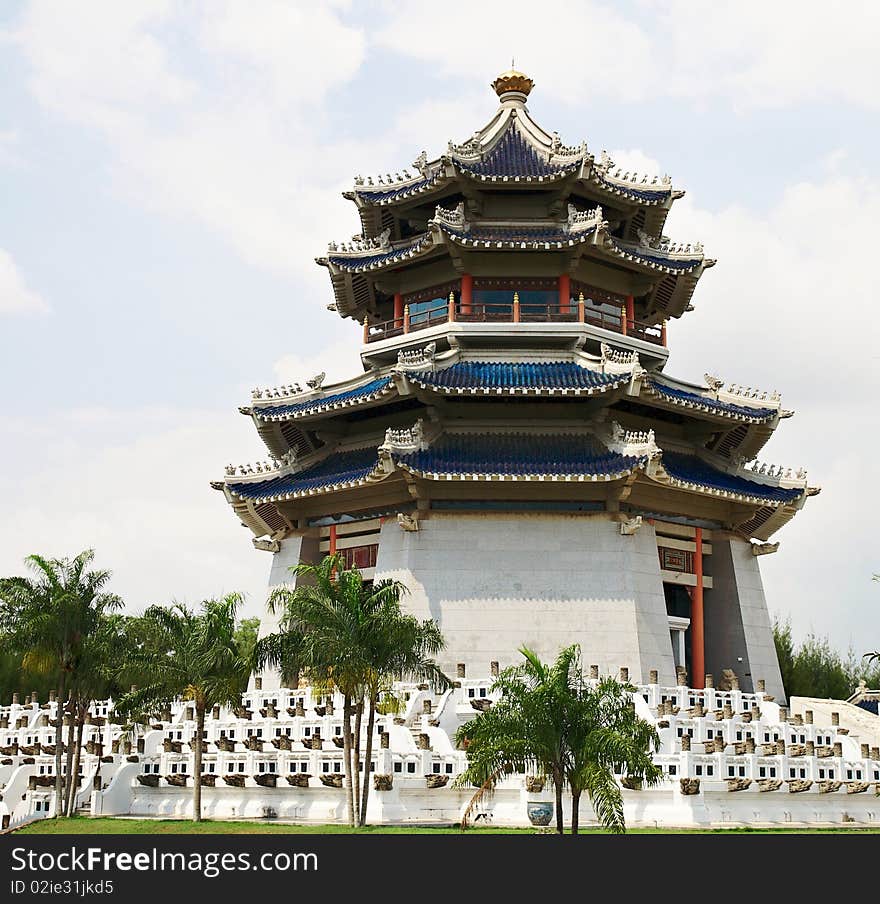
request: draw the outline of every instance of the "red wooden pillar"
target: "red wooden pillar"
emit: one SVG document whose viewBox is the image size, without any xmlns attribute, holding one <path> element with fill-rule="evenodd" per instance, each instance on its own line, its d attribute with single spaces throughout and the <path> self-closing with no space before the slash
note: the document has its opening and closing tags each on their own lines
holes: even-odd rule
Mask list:
<svg viewBox="0 0 880 904">
<path fill-rule="evenodd" d="M 571 299 L 570 278 L 569 274 L 561 274 L 558 279 L 558 297 L 559 313 L 570 313 Z"/>
<path fill-rule="evenodd" d="M 402 294 L 400 293 L 394 293 L 394 327 L 397 328 L 402 325 L 403 313 L 404 308 Z"/>
<path fill-rule="evenodd" d="M 704 629 L 704 604 L 702 542 L 702 529 L 698 527 L 695 530 L 695 539 L 694 568 L 696 579 L 696 586 L 692 589 L 691 600 L 691 678 L 690 683 L 692 687 L 700 689 L 704 687 L 705 674 Z"/>
<path fill-rule="evenodd" d="M 667 347 L 667 323 L 665 319 L 661 326 L 661 343 L 663 347 Z"/>
<path fill-rule="evenodd" d="M 329 530 L 329 544 L 328 555 L 334 555 L 337 550 L 337 525 L 330 525 Z"/>
<path fill-rule="evenodd" d="M 461 280 L 460 304 L 462 314 L 470 314 L 473 294 L 473 277 L 469 274 L 463 274 Z"/>
<path fill-rule="evenodd" d="M 628 331 L 632 330 L 634 323 L 634 298 L 631 294 L 626 296 L 625 307 Z"/>
</svg>

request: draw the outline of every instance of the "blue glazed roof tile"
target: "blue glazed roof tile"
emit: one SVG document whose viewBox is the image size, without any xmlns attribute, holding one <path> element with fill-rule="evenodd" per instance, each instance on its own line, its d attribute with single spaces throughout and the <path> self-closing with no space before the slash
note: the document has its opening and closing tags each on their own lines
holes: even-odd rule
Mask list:
<svg viewBox="0 0 880 904">
<path fill-rule="evenodd" d="M 775 417 L 778 413 L 775 409 L 744 406 L 721 401 L 673 387 L 651 380 L 648 387 L 665 398 L 674 402 L 688 406 L 702 407 L 724 416 L 756 422 L 768 421 Z"/>
<path fill-rule="evenodd" d="M 791 502 L 803 494 L 803 490 L 796 488 L 784 488 L 771 486 L 756 482 L 743 477 L 722 472 L 697 457 L 681 453 L 664 452 L 662 458 L 663 467 L 674 480 L 710 489 L 754 498 L 773 504 L 782 504 Z"/>
<path fill-rule="evenodd" d="M 363 480 L 374 470 L 378 461 L 378 454 L 375 446 L 351 451 L 334 453 L 315 465 L 300 472 L 276 477 L 261 481 L 239 483 L 228 481 L 226 485 L 232 493 L 240 498 L 258 500 L 279 496 L 294 495 L 313 490 L 325 489 L 341 484 Z"/>
<path fill-rule="evenodd" d="M 629 472 L 644 462 L 644 458 L 629 457 L 610 452 L 593 437 L 585 434 L 553 435 L 525 434 L 445 434 L 425 450 L 398 456 L 398 462 L 414 471 L 427 474 L 483 474 L 521 476 L 551 475 L 612 477 Z"/>
<path fill-rule="evenodd" d="M 632 199 L 655 203 L 664 201 L 671 195 L 671 188 L 663 189 L 653 189 L 639 188 L 616 182 L 607 179 L 598 173 L 594 173 L 593 178 L 602 187 L 617 194 L 621 194 Z"/>
<path fill-rule="evenodd" d="M 643 250 L 637 246 L 622 243 L 614 239 L 614 247 L 621 254 L 629 255 L 647 263 L 677 271 L 684 271 L 694 269 L 703 261 L 703 256 L 696 256 L 692 258 L 685 258 L 675 257 L 665 254 L 661 251 L 654 249 Z"/>
<path fill-rule="evenodd" d="M 362 271 L 378 265 L 384 266 L 413 256 L 422 250 L 422 246 L 427 242 L 429 236 L 426 232 L 405 245 L 391 248 L 385 251 L 378 251 L 373 248 L 364 249 L 362 252 L 344 255 L 330 254 L 327 259 L 332 264 L 341 269 L 349 271 Z"/>
<path fill-rule="evenodd" d="M 481 161 L 472 163 L 461 159 L 456 161 L 460 169 L 477 176 L 534 178 L 560 175 L 573 169 L 580 164 L 580 158 L 566 164 L 555 164 L 544 161 L 534 148 L 526 141 L 516 126 L 509 126 L 494 147 Z"/>
<path fill-rule="evenodd" d="M 402 185 L 360 187 L 356 188 L 357 195 L 362 199 L 371 203 L 392 201 L 400 198 L 404 198 L 423 191 L 437 183 L 443 174 L 441 170 L 427 178 L 423 177 Z"/>
<path fill-rule="evenodd" d="M 588 392 L 612 388 L 630 377 L 629 373 L 619 374 L 603 374 L 570 362 L 483 362 L 467 361 L 458 363 L 438 371 L 417 371 L 408 373 L 409 379 L 423 386 L 452 391 L 501 391 L 518 392 L 553 390 L 584 391 Z"/>
<path fill-rule="evenodd" d="M 292 404 L 269 407 L 253 408 L 254 416 L 264 420 L 274 420 L 301 417 L 314 413 L 340 406 L 352 405 L 382 394 L 391 387 L 392 381 L 390 377 L 384 377 L 349 390 L 316 397 Z"/>
</svg>

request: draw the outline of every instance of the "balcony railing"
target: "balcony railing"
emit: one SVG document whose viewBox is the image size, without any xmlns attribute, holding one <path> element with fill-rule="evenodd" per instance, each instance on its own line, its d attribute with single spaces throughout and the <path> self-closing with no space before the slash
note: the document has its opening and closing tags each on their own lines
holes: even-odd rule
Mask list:
<svg viewBox="0 0 880 904">
<path fill-rule="evenodd" d="M 581 299 L 573 299 L 568 303 L 548 303 L 520 302 L 515 293 L 512 303 L 478 302 L 465 303 L 453 298 L 442 305 L 410 315 L 409 308 L 404 308 L 403 316 L 384 321 L 364 323 L 364 343 L 371 343 L 418 331 L 446 322 L 477 323 L 579 323 L 593 326 L 660 346 L 666 346 L 666 327 L 627 319 L 624 308 L 616 312 L 593 306 Z"/>
</svg>

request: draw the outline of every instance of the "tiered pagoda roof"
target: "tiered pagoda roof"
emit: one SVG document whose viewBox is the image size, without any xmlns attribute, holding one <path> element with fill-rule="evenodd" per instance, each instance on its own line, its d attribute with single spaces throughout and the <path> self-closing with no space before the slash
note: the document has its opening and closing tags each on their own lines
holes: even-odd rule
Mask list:
<svg viewBox="0 0 880 904">
<path fill-rule="evenodd" d="M 668 350 L 658 324 L 685 311 L 701 273 L 712 264 L 699 244 L 674 245 L 660 233 L 672 203 L 680 194 L 667 178 L 650 180 L 618 172 L 603 151 L 597 160 L 584 144 L 569 148 L 535 123 L 525 107 L 532 80 L 512 70 L 494 82 L 501 106 L 487 126 L 431 162 L 422 153 L 414 176 L 358 181 L 349 196 L 360 210 L 363 234 L 348 245 L 331 245 L 327 258 L 339 314 L 365 319 L 364 374 L 325 387 L 322 375 L 301 386 L 256 390 L 242 412 L 252 419 L 273 460 L 255 465 L 228 466 L 225 479 L 214 482 L 256 537 L 278 538 L 334 511 L 377 515 L 417 506 L 536 503 L 598 507 L 614 513 L 646 512 L 694 519 L 765 541 L 818 490 L 809 487 L 804 472 L 752 463 L 782 418 L 790 416 L 779 396 L 707 376 L 700 386 L 664 373 Z M 384 319 L 377 338 L 369 332 L 377 318 Z"/>
</svg>

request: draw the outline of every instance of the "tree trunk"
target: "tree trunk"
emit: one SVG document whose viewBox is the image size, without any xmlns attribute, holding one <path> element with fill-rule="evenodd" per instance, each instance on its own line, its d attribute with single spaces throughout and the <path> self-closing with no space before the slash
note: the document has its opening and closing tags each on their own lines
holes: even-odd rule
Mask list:
<svg viewBox="0 0 880 904">
<path fill-rule="evenodd" d="M 70 721 L 67 733 L 67 748 L 65 756 L 66 779 L 65 790 L 64 811 L 65 815 L 69 815 L 69 803 L 72 794 L 75 794 L 75 789 L 76 785 L 72 770 L 75 742 L 75 734 L 76 716 L 78 708 L 78 701 L 75 695 L 69 700 L 69 711 Z"/>
<path fill-rule="evenodd" d="M 202 770 L 203 736 L 206 708 L 204 704 L 196 703 L 196 731 L 194 756 L 193 817 L 194 822 L 201 822 L 201 776 Z"/>
<path fill-rule="evenodd" d="M 359 824 L 361 826 L 365 825 L 369 797 L 371 776 L 370 771 L 372 751 L 373 731 L 374 731 L 377 695 L 372 690 L 369 699 L 369 712 L 367 726 L 365 756 L 365 766 L 363 782 Z"/>
<path fill-rule="evenodd" d="M 345 783 L 348 805 L 349 825 L 353 827 L 355 823 L 355 804 L 353 791 L 352 756 L 351 758 L 352 748 L 351 721 L 352 707 L 350 696 L 345 693 L 343 711 L 343 729 L 345 776 Z"/>
<path fill-rule="evenodd" d="M 571 828 L 571 834 L 575 835 L 579 834 L 579 804 L 581 795 L 581 791 L 571 790 L 572 805 Z"/>
<path fill-rule="evenodd" d="M 63 800 L 62 752 L 63 734 L 63 715 L 65 687 L 65 676 L 62 670 L 59 680 L 57 692 L 56 717 L 55 748 L 55 818 L 61 817 L 63 813 Z"/>
<path fill-rule="evenodd" d="M 71 786 L 73 790 L 68 792 L 67 815 L 72 818 L 76 810 L 79 789 L 78 784 L 79 771 L 81 760 L 81 751 L 84 732 L 84 719 L 88 707 L 81 705 L 77 709 L 75 750 L 71 770 L 72 782 Z"/>
<path fill-rule="evenodd" d="M 557 834 L 564 835 L 563 787 L 563 777 L 554 770 L 553 777 L 555 796 L 556 821 L 557 829 Z"/>
<path fill-rule="evenodd" d="M 361 774 L 360 761 L 361 735 L 363 708 L 363 699 L 361 699 L 357 705 L 355 712 L 355 725 L 353 745 L 354 770 L 353 795 L 357 810 L 355 821 L 356 826 L 361 824 L 360 817 Z"/>
</svg>

